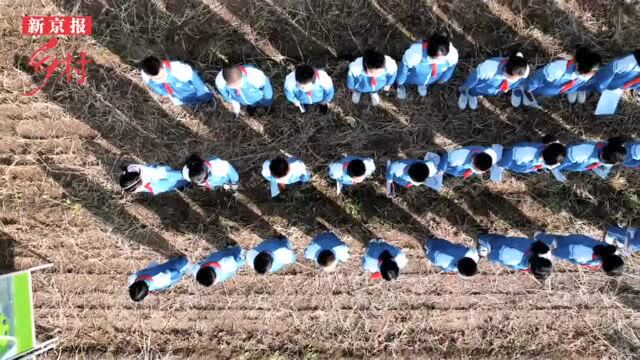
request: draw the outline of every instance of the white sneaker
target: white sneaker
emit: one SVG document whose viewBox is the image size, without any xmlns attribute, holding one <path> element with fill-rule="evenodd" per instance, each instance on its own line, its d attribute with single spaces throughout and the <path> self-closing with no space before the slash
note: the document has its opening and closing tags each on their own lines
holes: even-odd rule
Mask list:
<svg viewBox="0 0 640 360">
<path fill-rule="evenodd" d="M 361 94 L 362 93 L 356 92 L 354 91 L 352 95 L 352 101 L 354 104 L 358 104 L 360 102 Z"/>
<path fill-rule="evenodd" d="M 472 110 L 476 110 L 478 107 L 478 97 L 476 96 L 469 96 L 469 101 L 468 99 L 469 107 Z"/>
<path fill-rule="evenodd" d="M 173 96 L 170 96 L 170 98 L 173 104 L 177 106 L 182 106 L 183 104 L 183 102 L 177 98 Z"/>
<path fill-rule="evenodd" d="M 578 91 L 577 94 L 577 99 L 578 103 L 583 104 L 585 103 L 587 97 L 587 93 L 584 91 Z"/>
<path fill-rule="evenodd" d="M 371 93 L 371 102 L 373 106 L 378 106 L 380 103 L 380 99 L 379 94 L 375 93 Z"/>
<path fill-rule="evenodd" d="M 397 88 L 397 97 L 402 100 L 406 99 L 407 97 L 407 93 L 405 88 L 403 85 L 399 85 Z"/>
<path fill-rule="evenodd" d="M 233 113 L 238 117 L 239 115 L 241 110 L 241 106 L 239 102 L 235 101 L 231 101 L 230 103 L 232 108 Z"/>
<path fill-rule="evenodd" d="M 427 95 L 427 86 L 423 86 L 418 86 L 418 91 L 419 95 L 423 97 Z"/>
<path fill-rule="evenodd" d="M 578 96 L 578 92 L 567 93 L 567 100 L 570 104 L 574 104 L 576 101 Z"/>
<path fill-rule="evenodd" d="M 512 92 L 511 98 L 511 102 L 512 106 L 517 108 L 518 107 L 522 104 L 522 97 L 521 95 L 517 95 L 516 92 Z"/>
<path fill-rule="evenodd" d="M 469 97 L 463 92 L 461 92 L 458 101 L 458 105 L 460 109 L 461 110 L 465 110 L 467 106 Z"/>
</svg>

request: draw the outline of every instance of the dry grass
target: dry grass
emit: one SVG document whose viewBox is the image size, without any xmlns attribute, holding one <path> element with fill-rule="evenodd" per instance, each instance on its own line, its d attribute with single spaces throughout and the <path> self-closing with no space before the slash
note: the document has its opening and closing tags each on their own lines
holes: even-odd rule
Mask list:
<svg viewBox="0 0 640 360">
<path fill-rule="evenodd" d="M 472 245 L 479 231 L 529 235 L 538 230 L 586 233 L 600 238 L 607 223 L 640 224 L 640 189 L 637 175 L 623 170 L 606 183 L 587 175 L 573 176 L 567 185 L 558 184 L 548 177 L 508 177 L 504 184 L 451 180 L 443 194 L 417 189 L 390 202 L 383 194 L 382 176 L 350 196 L 337 198 L 325 177 L 325 166 L 340 154 L 374 154 L 381 169 L 388 158 L 422 155 L 425 151 L 467 144 L 509 143 L 554 132 L 565 141 L 619 134 L 638 136 L 638 99 L 627 98 L 619 115 L 604 119 L 592 117 L 593 98 L 585 109 L 571 109 L 556 99 L 546 101 L 546 112 L 513 110 L 504 99 L 489 99 L 478 112 L 459 113 L 454 101 L 455 87 L 481 58 L 519 47 L 539 64 L 568 52 L 574 43 L 590 43 L 610 59 L 640 45 L 634 26 L 640 19 L 636 5 L 622 1 L 441 1 L 214 0 L 60 1 L 1 2 L 4 60 L 0 66 L 0 185 L 2 242 L 10 245 L 11 265 L 21 268 L 46 261 L 55 262 L 55 271 L 35 278 L 38 333 L 62 337 L 59 357 L 114 358 L 224 358 L 454 357 L 631 358 L 640 351 L 640 275 L 637 256 L 629 259 L 628 273 L 615 283 L 601 275 L 562 265 L 546 284 L 538 284 L 529 277 L 483 263 L 482 274 L 469 281 L 439 274 L 423 260 L 420 242 L 429 234 Z M 277 92 L 294 63 L 304 60 L 326 68 L 339 86 L 331 115 L 297 114 L 278 93 L 275 115 L 237 120 L 222 109 L 179 110 L 145 90 L 132 64 L 150 52 L 191 61 L 210 84 L 224 63 L 255 62 L 271 76 Z M 187 280 L 169 293 L 138 304 L 129 302 L 125 289 L 126 275 L 150 261 L 182 252 L 194 260 L 225 244 L 238 243 L 247 248 L 276 232 L 291 237 L 299 255 L 314 233 L 327 229 L 335 231 L 350 243 L 355 258 L 335 275 L 318 274 L 304 262 L 278 275 L 259 278 L 244 270 L 226 286 L 203 291 Z M 388 97 L 380 110 L 353 106 L 343 86 L 347 62 L 366 47 L 377 46 L 399 60 L 408 43 L 441 26 L 451 30 L 462 59 L 452 84 L 433 90 L 427 98 L 400 102 Z M 85 87 L 56 82 L 33 99 L 19 95 L 42 80 L 25 69 L 23 56 L 31 53 L 42 40 L 19 36 L 19 15 L 60 13 L 94 15 L 94 38 L 63 40 L 61 52 L 84 50 L 94 57 Z M 192 151 L 221 156 L 238 165 L 244 183 L 237 199 L 220 193 L 187 192 L 150 198 L 123 196 L 113 180 L 119 166 L 128 161 L 163 162 L 177 166 Z M 280 203 L 266 202 L 267 188 L 258 175 L 261 162 L 282 151 L 300 157 L 315 171 L 312 186 Z M 395 284 L 370 284 L 358 269 L 363 242 L 381 236 L 406 249 L 411 260 L 406 274 Z"/>
</svg>

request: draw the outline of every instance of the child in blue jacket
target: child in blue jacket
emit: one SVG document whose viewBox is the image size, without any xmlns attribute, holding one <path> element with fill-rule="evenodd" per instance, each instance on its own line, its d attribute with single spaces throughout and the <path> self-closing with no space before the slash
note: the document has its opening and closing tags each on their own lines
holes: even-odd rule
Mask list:
<svg viewBox="0 0 640 360">
<path fill-rule="evenodd" d="M 586 142 L 569 145 L 567 148 L 567 156 L 565 160 L 559 168 L 560 172 L 575 172 L 594 171 L 601 179 L 606 179 L 612 167 L 615 165 L 623 162 L 627 154 L 624 138 L 618 137 L 614 137 L 607 141 L 593 142 Z"/>
<path fill-rule="evenodd" d="M 500 170 L 496 165 L 501 159 L 503 150 L 501 145 L 495 144 L 491 147 L 475 146 L 469 146 L 454 150 L 448 152 L 446 166 L 444 170 L 446 174 L 456 177 L 468 178 L 475 174 L 482 174 L 491 170 L 491 180 L 497 183 L 500 179 L 497 176 Z"/>
<path fill-rule="evenodd" d="M 627 90 L 632 90 L 640 88 L 640 49 L 636 49 L 633 53 L 617 59 L 611 62 L 599 70 L 594 77 L 593 86 L 595 91 L 601 92 L 607 90 L 614 90 L 618 89 Z"/>
<path fill-rule="evenodd" d="M 263 72 L 252 65 L 240 65 L 228 67 L 219 72 L 215 80 L 216 87 L 224 100 L 231 105 L 234 113 L 238 116 L 243 106 L 246 107 L 248 115 L 255 115 L 258 108 L 263 108 L 268 112 L 271 107 L 273 99 L 273 90 L 269 79 Z"/>
<path fill-rule="evenodd" d="M 602 270 L 608 275 L 613 276 L 617 276 L 621 275 L 624 269 L 624 262 L 621 257 L 617 254 L 617 248 L 613 246 L 584 235 L 558 235 L 543 233 L 538 233 L 534 235 L 534 240 L 543 242 L 551 247 L 553 256 L 560 259 L 594 270 Z"/>
<path fill-rule="evenodd" d="M 387 161 L 386 182 L 387 194 L 390 198 L 395 196 L 395 185 L 408 189 L 417 186 L 425 185 L 437 191 L 441 191 L 443 187 L 442 180 L 446 163 L 446 158 L 434 153 L 427 153 L 424 159 L 408 159 L 398 160 L 393 162 Z"/>
<path fill-rule="evenodd" d="M 263 163 L 262 176 L 270 183 L 270 192 L 272 199 L 280 194 L 280 189 L 285 189 L 287 184 L 288 185 L 299 183 L 306 183 L 310 181 L 311 177 L 311 173 L 307 170 L 306 166 L 301 160 L 291 157 L 277 157 L 272 160 L 268 160 Z"/>
<path fill-rule="evenodd" d="M 398 278 L 400 270 L 404 268 L 408 262 L 407 257 L 401 249 L 387 243 L 381 239 L 372 239 L 367 246 L 367 250 L 362 261 L 363 271 L 371 273 L 371 280 L 378 280 L 383 279 L 387 281 L 391 281 Z"/>
<path fill-rule="evenodd" d="M 323 270 L 327 272 L 334 271 L 337 266 L 340 262 L 345 262 L 350 258 L 349 247 L 343 242 L 332 232 L 326 232 L 316 236 L 304 252 L 304 257 L 314 262 Z"/>
<path fill-rule="evenodd" d="M 443 239 L 435 238 L 430 238 L 425 240 L 424 246 L 425 256 L 432 264 L 443 272 L 448 273 L 455 273 L 459 274 L 463 277 L 470 277 L 476 274 L 478 269 L 477 265 L 479 260 L 477 249 L 467 247 L 461 244 L 456 244 Z"/>
<path fill-rule="evenodd" d="M 296 260 L 296 256 L 288 239 L 282 237 L 264 240 L 256 247 L 248 251 L 246 257 L 246 263 L 259 274 L 263 275 L 269 273 L 274 273 L 279 271 L 289 264 L 293 264 Z"/>
<path fill-rule="evenodd" d="M 359 104 L 362 92 L 370 94 L 372 105 L 376 106 L 380 104 L 379 91 L 389 91 L 396 79 L 397 71 L 397 64 L 392 58 L 374 50 L 371 49 L 364 52 L 363 56 L 358 58 L 350 64 L 347 76 L 347 88 L 353 92 L 352 97 L 353 104 Z"/>
<path fill-rule="evenodd" d="M 329 167 L 329 177 L 337 183 L 337 193 L 340 194 L 343 186 L 351 186 L 362 182 L 373 174 L 376 168 L 373 158 L 364 157 L 346 156 L 339 160 L 330 164 Z"/>
<path fill-rule="evenodd" d="M 166 290 L 172 287 L 180 281 L 184 277 L 188 275 L 191 269 L 191 265 L 186 257 L 183 256 L 174 258 L 165 263 L 159 265 L 155 263 L 150 264 L 150 266 L 131 275 L 128 280 L 129 288 L 129 294 L 132 300 L 136 302 L 142 301 L 148 294 Z"/>
<path fill-rule="evenodd" d="M 127 192 L 139 192 L 148 193 L 155 195 L 166 192 L 185 189 L 190 185 L 189 182 L 184 180 L 180 171 L 175 170 L 168 166 L 157 164 L 144 165 L 136 164 L 129 164 L 120 176 L 119 183 L 122 189 Z"/>
<path fill-rule="evenodd" d="M 332 80 L 324 70 L 315 69 L 307 64 L 297 65 L 294 72 L 289 73 L 285 78 L 284 89 L 284 93 L 288 101 L 295 105 L 299 109 L 301 113 L 305 113 L 309 106 L 314 105 L 318 106 L 322 114 L 328 113 L 328 105 L 332 100 L 334 96 L 334 88 Z"/>
<path fill-rule="evenodd" d="M 188 65 L 178 61 L 160 60 L 153 56 L 149 56 L 140 62 L 141 75 L 145 83 L 156 93 L 162 96 L 168 96 L 175 105 L 194 105 L 211 102 L 213 99 L 213 95 L 210 89 L 206 86 L 197 73 Z"/>
<path fill-rule="evenodd" d="M 563 177 L 559 172 L 559 167 L 564 161 L 566 157 L 566 146 L 558 141 L 552 136 L 546 136 L 542 139 L 542 143 L 525 142 L 517 143 L 503 150 L 501 159 L 497 163 L 498 173 L 497 178 L 501 179 L 502 169 L 521 174 L 528 174 L 537 173 L 543 171 L 549 171 L 558 179 L 563 179 Z"/>
<path fill-rule="evenodd" d="M 481 257 L 485 257 L 491 262 L 499 264 L 513 270 L 530 272 L 535 278 L 541 281 L 545 280 L 551 274 L 553 267 L 551 260 L 551 250 L 548 245 L 540 241 L 534 241 L 527 238 L 519 237 L 514 237 L 492 234 L 482 234 L 478 236 L 478 249 Z"/>
<path fill-rule="evenodd" d="M 244 264 L 245 251 L 238 245 L 228 247 L 222 250 L 214 252 L 204 260 L 196 264 L 192 268 L 192 273 L 196 281 L 201 285 L 208 287 L 213 285 L 220 284 L 234 277 L 238 271 Z"/>
<path fill-rule="evenodd" d="M 403 99 L 407 97 L 405 85 L 416 85 L 420 96 L 427 96 L 427 87 L 437 82 L 441 84 L 446 82 L 450 79 L 454 72 L 458 61 L 458 52 L 451 42 L 448 34 L 444 33 L 435 33 L 430 36 L 427 41 L 421 41 L 410 46 L 405 52 L 399 67 L 397 78 L 397 84 L 398 98 Z"/>
<path fill-rule="evenodd" d="M 473 70 L 464 83 L 459 89 L 461 93 L 458 102 L 459 109 L 464 110 L 467 106 L 474 111 L 478 108 L 478 96 L 495 96 L 512 91 L 511 102 L 514 107 L 520 106 L 522 99 L 522 91 L 529 73 L 529 68 L 527 61 L 521 53 L 507 57 L 499 57 L 491 58 L 479 64 L 477 68 Z"/>
<path fill-rule="evenodd" d="M 636 169 L 640 169 L 640 141 L 629 141 L 625 143 L 625 147 L 627 154 L 623 162 L 623 166 Z"/>
<path fill-rule="evenodd" d="M 192 154 L 187 159 L 182 170 L 182 176 L 187 181 L 210 190 L 222 187 L 226 190 L 237 190 L 239 183 L 239 176 L 236 170 L 228 161 L 215 157 L 210 157 L 206 160 L 202 159 L 198 154 Z"/>
<path fill-rule="evenodd" d="M 640 228 L 636 227 L 624 227 L 611 225 L 607 227 L 607 231 L 605 237 L 605 242 L 627 250 L 633 253 L 637 253 L 640 252 Z"/>
<path fill-rule="evenodd" d="M 544 96 L 548 97 L 566 94 L 568 102 L 572 104 L 577 101 L 582 104 L 586 99 L 588 84 L 589 80 L 596 74 L 602 62 L 601 56 L 585 47 L 579 47 L 576 51 L 573 59 L 565 60 L 557 60 L 546 65 L 535 72 L 527 81 L 526 90 L 534 96 Z M 525 106 L 530 104 L 526 96 L 524 99 Z"/>
</svg>

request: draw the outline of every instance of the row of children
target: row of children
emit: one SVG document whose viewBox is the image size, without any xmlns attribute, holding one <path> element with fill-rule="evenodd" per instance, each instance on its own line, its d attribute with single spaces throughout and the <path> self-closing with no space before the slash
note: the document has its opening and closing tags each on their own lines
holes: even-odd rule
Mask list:
<svg viewBox="0 0 640 360">
<path fill-rule="evenodd" d="M 640 252 L 640 228 L 625 228 L 617 226 L 609 226 L 603 242 L 584 235 L 557 235 L 537 232 L 532 239 L 491 234 L 479 235 L 477 249 L 435 238 L 427 239 L 424 244 L 426 259 L 444 273 L 456 273 L 469 278 L 477 273 L 480 257 L 512 270 L 529 272 L 537 279 L 543 281 L 552 273 L 554 259 L 560 259 L 595 270 L 603 270 L 607 275 L 618 276 L 623 272 L 624 262 L 619 252 Z M 199 284 L 207 287 L 222 283 L 232 278 L 245 263 L 259 274 L 266 274 L 280 271 L 286 266 L 296 262 L 296 255 L 290 243 L 285 237 L 267 239 L 247 252 L 239 246 L 233 246 L 215 252 L 196 264 L 191 264 L 186 257 L 179 257 L 159 265 L 153 264 L 129 277 L 129 294 L 134 301 L 141 301 L 151 292 L 166 290 L 191 274 Z M 393 280 L 398 278 L 400 271 L 409 261 L 402 250 L 382 240 L 371 240 L 362 261 L 363 270 L 371 274 L 371 280 Z M 305 251 L 303 256 L 325 271 L 332 272 L 340 262 L 346 262 L 350 256 L 348 246 L 332 233 L 324 233 L 315 237 Z"/>
<path fill-rule="evenodd" d="M 615 60 L 603 67 L 601 56 L 587 48 L 579 47 L 571 59 L 557 60 L 540 67 L 531 75 L 530 66 L 522 53 L 506 57 L 493 57 L 479 64 L 470 74 L 459 90 L 460 94 L 458 104 L 461 109 L 478 108 L 478 96 L 495 96 L 512 91 L 511 101 L 513 106 L 518 107 L 523 103 L 528 106 L 539 107 L 535 96 L 551 97 L 565 94 L 570 103 L 584 103 L 588 93 L 603 93 L 596 114 L 609 114 L 614 113 L 623 91 L 640 88 L 640 49 Z M 394 59 L 374 50 L 368 50 L 348 66 L 347 87 L 352 93 L 352 102 L 359 103 L 362 94 L 370 94 L 372 105 L 378 105 L 380 101 L 379 93 L 388 91 L 396 84 L 399 99 L 407 98 L 406 85 L 416 86 L 420 96 L 426 96 L 430 85 L 446 83 L 454 73 L 458 60 L 458 52 L 445 33 L 434 33 L 426 40 L 411 45 L 405 52 L 399 66 Z M 140 63 L 143 80 L 150 88 L 160 95 L 169 97 L 176 105 L 206 103 L 213 100 L 212 91 L 189 65 L 178 61 L 163 61 L 150 55 Z M 237 116 L 243 106 L 251 116 L 258 108 L 270 109 L 274 96 L 271 82 L 264 72 L 251 65 L 240 65 L 225 68 L 216 75 L 215 85 L 220 95 L 231 107 Z M 288 101 L 304 112 L 313 104 L 325 114 L 334 95 L 334 87 L 331 77 L 324 71 L 303 63 L 285 77 L 284 93 Z"/>
<path fill-rule="evenodd" d="M 636 169 L 640 168 L 640 141 L 628 141 L 620 137 L 612 138 L 607 141 L 591 141 L 565 145 L 546 135 L 541 142 L 521 142 L 506 148 L 496 144 L 490 147 L 478 146 L 469 146 L 442 153 L 429 152 L 423 159 L 403 159 L 387 163 L 386 176 L 387 194 L 394 197 L 396 185 L 403 188 L 425 185 L 437 191 L 442 191 L 444 175 L 467 178 L 474 175 L 490 172 L 492 181 L 501 182 L 503 170 L 524 174 L 529 174 L 547 171 L 560 181 L 567 181 L 564 173 L 591 171 L 605 179 L 614 165 L 619 164 Z M 129 165 L 120 176 L 120 186 L 127 192 L 144 192 L 155 194 L 186 188 L 192 184 L 209 189 L 220 188 L 235 190 L 239 184 L 239 174 L 228 161 L 215 157 L 204 159 L 194 154 L 187 159 L 181 171 L 165 165 Z M 265 161 L 262 168 L 262 176 L 270 183 L 270 196 L 275 197 L 289 185 L 310 182 L 311 174 L 303 162 L 293 157 L 278 157 Z M 377 168 L 373 159 L 369 157 L 346 156 L 330 164 L 328 168 L 329 177 L 336 182 L 338 195 L 344 187 L 355 185 L 372 176 Z"/>
</svg>

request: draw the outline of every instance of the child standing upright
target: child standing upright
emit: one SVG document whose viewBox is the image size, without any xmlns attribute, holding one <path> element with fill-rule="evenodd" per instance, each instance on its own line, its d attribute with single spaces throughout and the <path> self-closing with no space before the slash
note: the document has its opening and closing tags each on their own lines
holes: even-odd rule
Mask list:
<svg viewBox="0 0 640 360">
<path fill-rule="evenodd" d="M 193 70 L 190 66 L 182 62 L 177 61 L 161 60 L 153 56 L 149 56 L 140 63 L 141 76 L 145 83 L 156 93 L 160 95 L 169 97 L 175 105 L 194 105 L 211 102 L 213 99 L 213 95 L 211 91 L 203 82 L 197 72 Z"/>
<path fill-rule="evenodd" d="M 442 178 L 446 164 L 446 159 L 434 153 L 427 153 L 423 160 L 417 159 L 408 159 L 398 160 L 393 162 L 389 161 L 387 163 L 386 182 L 387 196 L 391 197 L 395 197 L 395 185 L 408 189 L 417 186 L 425 185 L 437 191 L 441 191 L 443 186 L 442 182 Z"/>
<path fill-rule="evenodd" d="M 216 75 L 215 83 L 218 90 L 224 101 L 230 104 L 236 116 L 239 116 L 242 106 L 246 107 L 248 115 L 255 115 L 258 108 L 263 108 L 268 112 L 271 107 L 273 99 L 273 90 L 269 79 L 263 72 L 252 65 L 240 65 L 225 68 Z"/>
<path fill-rule="evenodd" d="M 373 280 L 383 279 L 389 281 L 397 279 L 399 275 L 400 270 L 404 268 L 408 261 L 403 251 L 396 247 L 387 243 L 381 239 L 372 239 L 367 246 L 367 250 L 363 258 L 363 270 L 366 272 L 372 273 L 371 278 Z"/>
<path fill-rule="evenodd" d="M 326 232 L 315 237 L 307 248 L 304 253 L 304 257 L 316 263 L 323 270 L 329 272 L 333 271 L 340 262 L 345 262 L 350 258 L 348 246 L 343 242 L 332 232 Z"/>
<path fill-rule="evenodd" d="M 352 97 L 352 103 L 359 104 L 362 92 L 370 94 L 372 105 L 376 106 L 380 104 L 379 91 L 389 91 L 396 79 L 397 71 L 397 64 L 392 58 L 372 49 L 365 51 L 362 57 L 358 58 L 350 64 L 347 76 L 347 88 L 353 92 Z"/>
<path fill-rule="evenodd" d="M 362 157 L 347 156 L 335 162 L 334 162 L 329 165 L 329 177 L 336 182 L 337 189 L 337 193 L 340 194 L 343 186 L 351 186 L 362 182 L 369 177 L 375 172 L 376 167 L 373 158 Z"/>
<path fill-rule="evenodd" d="M 591 90 L 602 93 L 596 111 L 596 115 L 607 115 L 615 113 L 620 98 L 625 90 L 636 90 L 640 88 L 640 49 L 636 49 L 633 53 L 617 59 L 609 63 L 600 69 L 593 78 Z"/>
<path fill-rule="evenodd" d="M 198 186 L 201 186 L 207 189 L 215 189 L 221 187 L 227 190 L 237 190 L 239 183 L 239 176 L 236 170 L 228 161 L 215 157 L 210 157 L 206 160 L 202 159 L 198 154 L 192 154 L 187 159 L 182 170 L 182 175 L 184 179 Z"/>
<path fill-rule="evenodd" d="M 334 88 L 332 80 L 324 70 L 316 69 L 307 64 L 297 65 L 294 72 L 289 73 L 285 78 L 284 91 L 287 100 L 296 106 L 302 114 L 312 105 L 317 105 L 323 115 L 328 112 L 328 105 L 332 100 L 334 96 Z"/>
<path fill-rule="evenodd" d="M 491 147 L 475 146 L 469 146 L 447 152 L 445 173 L 455 177 L 459 177 L 468 178 L 475 174 L 482 174 L 491 170 L 491 180 L 495 182 L 499 182 L 499 168 L 495 165 L 501 160 L 503 149 L 501 145 L 495 144 Z"/>
<path fill-rule="evenodd" d="M 549 171 L 558 179 L 562 181 L 563 177 L 559 172 L 559 167 L 566 158 L 566 146 L 559 142 L 552 136 L 546 136 L 542 139 L 542 143 L 524 142 L 517 143 L 503 150 L 501 159 L 497 162 L 496 167 L 499 169 L 496 175 L 497 179 L 501 180 L 502 170 L 508 170 L 512 172 L 523 174 L 528 174 L 537 173 L 541 171 Z"/>
<path fill-rule="evenodd" d="M 129 294 L 132 300 L 136 302 L 142 301 L 149 293 L 159 292 L 169 289 L 182 280 L 183 277 L 188 275 L 191 269 L 191 265 L 186 257 L 183 256 L 172 259 L 165 263 L 161 264 L 151 263 L 149 267 L 139 271 L 129 277 Z"/>
<path fill-rule="evenodd" d="M 262 176 L 270 183 L 270 192 L 272 199 L 280 194 L 280 189 L 285 189 L 287 184 L 288 185 L 299 183 L 305 183 L 309 182 L 311 178 L 311 174 L 307 169 L 305 164 L 301 160 L 291 157 L 283 157 L 279 156 L 272 160 L 268 160 L 263 163 Z"/>
<path fill-rule="evenodd" d="M 420 96 L 426 96 L 428 87 L 436 82 L 441 84 L 446 82 L 450 79 L 454 72 L 458 61 L 458 52 L 451 42 L 448 34 L 444 33 L 434 33 L 425 41 L 418 42 L 410 46 L 405 52 L 399 67 L 397 79 L 398 89 L 398 98 L 402 99 L 406 99 L 407 95 L 405 85 L 416 85 Z"/>
</svg>

